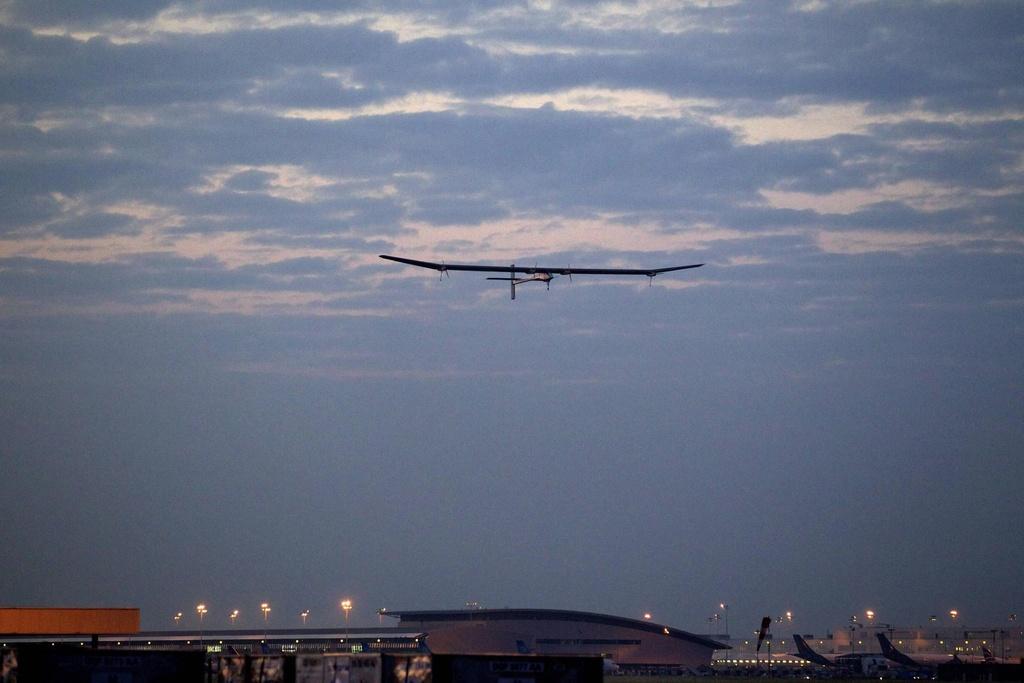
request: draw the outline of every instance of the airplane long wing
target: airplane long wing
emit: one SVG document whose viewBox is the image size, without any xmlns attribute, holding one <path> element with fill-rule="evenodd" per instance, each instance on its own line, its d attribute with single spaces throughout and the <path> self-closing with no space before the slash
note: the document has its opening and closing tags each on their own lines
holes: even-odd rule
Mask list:
<svg viewBox="0 0 1024 683">
<path fill-rule="evenodd" d="M 700 267 L 705 264 L 696 264 L 649 269 L 597 268 L 557 267 L 523 266 L 494 266 L 471 264 L 450 264 L 429 262 L 387 255 L 379 255 L 383 259 L 439 271 L 462 271 L 516 273 L 530 274 L 543 273 L 561 275 L 580 274 L 603 275 L 645 275 L 651 277 L 658 274 L 673 271 Z"/>
</svg>

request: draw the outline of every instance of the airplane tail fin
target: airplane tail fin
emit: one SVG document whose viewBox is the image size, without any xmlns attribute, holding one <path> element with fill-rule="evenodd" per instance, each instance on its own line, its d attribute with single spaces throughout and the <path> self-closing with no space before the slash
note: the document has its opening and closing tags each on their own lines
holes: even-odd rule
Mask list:
<svg viewBox="0 0 1024 683">
<path fill-rule="evenodd" d="M 984 661 L 989 663 L 997 661 L 991 649 L 983 645 L 981 648 L 984 657 Z"/>
<path fill-rule="evenodd" d="M 825 666 L 830 666 L 834 664 L 813 650 L 799 634 L 793 634 L 793 639 L 797 646 L 798 656 L 810 662 Z"/>
<path fill-rule="evenodd" d="M 771 618 L 767 616 L 762 619 L 760 628 L 758 633 L 758 637 L 756 651 L 759 652 L 762 644 L 767 634 L 767 630 L 771 623 Z"/>
<path fill-rule="evenodd" d="M 890 660 L 909 667 L 921 668 L 920 664 L 894 647 L 887 637 L 882 633 L 878 632 L 876 635 L 882 649 L 883 656 Z"/>
<path fill-rule="evenodd" d="M 889 658 L 897 650 L 892 645 L 888 638 L 884 634 L 879 632 L 876 635 L 881 647 L 883 655 Z"/>
</svg>

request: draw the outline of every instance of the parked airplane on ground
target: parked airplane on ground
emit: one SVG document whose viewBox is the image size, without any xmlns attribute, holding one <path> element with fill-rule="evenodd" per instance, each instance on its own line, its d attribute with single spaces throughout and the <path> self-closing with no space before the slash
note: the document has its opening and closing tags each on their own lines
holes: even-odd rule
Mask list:
<svg viewBox="0 0 1024 683">
<path fill-rule="evenodd" d="M 876 635 L 882 648 L 882 652 L 887 658 L 904 666 L 921 669 L 931 669 L 948 662 L 957 661 L 968 663 L 999 663 L 987 646 L 982 648 L 983 656 L 951 654 L 921 654 L 907 655 L 896 648 L 884 634 L 878 632 Z"/>
<path fill-rule="evenodd" d="M 798 652 L 794 655 L 812 663 L 831 668 L 863 674 L 873 674 L 888 668 L 888 661 L 882 653 L 847 653 L 836 655 L 819 653 L 812 649 L 803 637 L 798 634 L 792 634 L 797 647 Z"/>
<path fill-rule="evenodd" d="M 1015 658 L 1003 657 L 999 657 L 995 656 L 991 649 L 983 645 L 981 648 L 983 655 L 983 659 L 985 663 L 1000 664 L 1019 664 L 1020 660 Z"/>
<path fill-rule="evenodd" d="M 509 281 L 511 288 L 511 299 L 515 299 L 516 286 L 534 281 L 543 282 L 550 288 L 550 280 L 560 275 L 568 275 L 571 280 L 573 274 L 596 275 L 646 275 L 653 283 L 653 278 L 659 274 L 674 271 L 700 267 L 705 264 L 698 264 L 648 269 L 549 267 L 518 267 L 513 264 L 509 266 L 494 266 L 471 264 L 450 264 L 429 262 L 380 254 L 380 258 L 410 265 L 437 270 L 444 276 L 450 271 L 466 271 L 508 273 L 509 277 L 488 277 L 487 280 L 496 280 Z M 522 273 L 524 277 L 517 277 L 516 273 Z"/>
<path fill-rule="evenodd" d="M 931 668 L 935 668 L 939 665 L 948 662 L 953 661 L 955 655 L 943 654 L 915 654 L 911 657 L 896 648 L 883 633 L 877 633 L 876 635 L 882 649 L 883 654 L 889 659 L 904 666 L 921 669 Z"/>
</svg>

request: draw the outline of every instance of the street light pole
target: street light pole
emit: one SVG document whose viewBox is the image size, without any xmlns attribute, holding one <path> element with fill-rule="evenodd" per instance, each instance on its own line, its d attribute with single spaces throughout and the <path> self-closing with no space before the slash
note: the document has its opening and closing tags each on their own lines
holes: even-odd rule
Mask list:
<svg viewBox="0 0 1024 683">
<path fill-rule="evenodd" d="M 348 630 L 349 614 L 353 606 L 351 599 L 345 598 L 340 602 L 340 606 L 344 613 L 345 623 L 345 631 L 346 639 L 348 636 Z"/>
<path fill-rule="evenodd" d="M 196 606 L 196 610 L 199 616 L 200 622 L 200 646 L 202 650 L 203 644 L 203 621 L 204 617 L 208 610 L 205 604 L 201 603 Z"/>
<path fill-rule="evenodd" d="M 264 641 L 268 640 L 267 639 L 267 631 L 268 625 L 269 615 L 271 608 L 267 602 L 261 603 L 260 609 L 263 613 L 264 618 L 265 622 L 264 637 Z"/>
<path fill-rule="evenodd" d="M 720 609 L 722 609 L 724 614 L 725 624 L 725 634 L 728 640 L 729 635 L 729 631 L 728 614 L 729 605 L 723 602 L 720 605 Z"/>
</svg>

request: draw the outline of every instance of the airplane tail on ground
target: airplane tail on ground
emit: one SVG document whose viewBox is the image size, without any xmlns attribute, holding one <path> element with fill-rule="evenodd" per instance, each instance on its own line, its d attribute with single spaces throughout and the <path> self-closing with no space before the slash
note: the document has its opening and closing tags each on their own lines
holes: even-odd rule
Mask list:
<svg viewBox="0 0 1024 683">
<path fill-rule="evenodd" d="M 813 650 L 799 634 L 793 634 L 793 638 L 797 646 L 798 656 L 810 662 L 824 666 L 835 666 L 835 663 L 830 661 L 818 653 Z"/>
<path fill-rule="evenodd" d="M 887 637 L 882 633 L 877 633 L 876 635 L 881 647 L 883 655 L 890 660 L 909 667 L 916 668 L 921 668 L 921 665 L 894 647 Z"/>
<path fill-rule="evenodd" d="M 771 617 L 765 616 L 762 620 L 760 628 L 758 633 L 758 637 L 756 651 L 759 652 L 762 644 L 767 634 L 767 631 L 771 623 Z"/>
<path fill-rule="evenodd" d="M 985 663 L 992 663 L 996 662 L 996 658 L 993 653 L 991 649 L 983 645 L 981 648 L 984 658 Z"/>
</svg>

